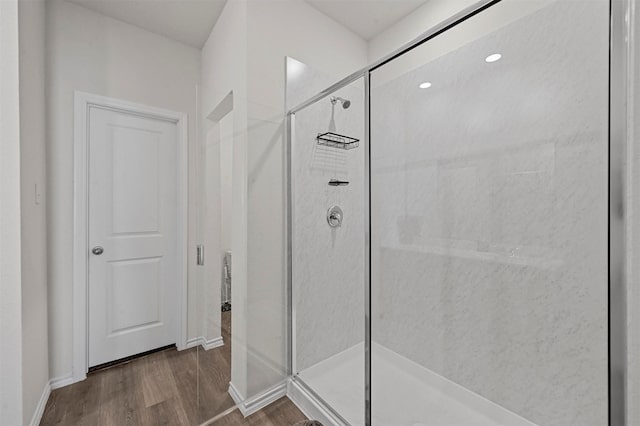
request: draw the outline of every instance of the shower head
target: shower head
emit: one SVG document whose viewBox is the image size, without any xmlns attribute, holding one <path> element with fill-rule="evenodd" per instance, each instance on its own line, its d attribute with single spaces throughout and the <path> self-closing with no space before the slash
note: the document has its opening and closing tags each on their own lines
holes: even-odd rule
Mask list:
<svg viewBox="0 0 640 426">
<path fill-rule="evenodd" d="M 352 102 L 348 100 L 340 97 L 332 96 L 330 99 L 331 102 L 334 106 L 338 101 L 341 102 L 343 109 L 346 109 L 350 107 L 351 103 Z"/>
</svg>

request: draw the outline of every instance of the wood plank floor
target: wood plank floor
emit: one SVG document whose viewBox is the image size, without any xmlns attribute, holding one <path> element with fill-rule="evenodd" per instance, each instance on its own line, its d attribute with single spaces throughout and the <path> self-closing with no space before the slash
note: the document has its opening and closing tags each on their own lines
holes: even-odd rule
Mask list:
<svg viewBox="0 0 640 426">
<path fill-rule="evenodd" d="M 179 352 L 173 348 L 89 374 L 86 380 L 51 392 L 40 425 L 85 425 L 90 426 L 163 425 L 197 425 L 232 407 L 234 403 L 227 391 L 230 379 L 231 363 L 230 312 L 224 312 L 222 322 L 224 346 L 206 351 L 201 348 L 194 348 Z M 307 418 L 285 397 L 245 419 L 238 410 L 215 422 L 215 426 L 252 425 L 277 426 L 288 426 Z"/>
</svg>

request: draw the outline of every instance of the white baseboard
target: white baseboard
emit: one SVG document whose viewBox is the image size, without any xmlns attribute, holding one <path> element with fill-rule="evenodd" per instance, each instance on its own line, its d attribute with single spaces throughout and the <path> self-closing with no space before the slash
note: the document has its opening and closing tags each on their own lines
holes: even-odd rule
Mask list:
<svg viewBox="0 0 640 426">
<path fill-rule="evenodd" d="M 30 424 L 30 426 L 38 426 L 41 420 L 44 413 L 45 408 L 51 392 L 51 386 L 50 382 L 47 382 L 44 387 L 43 392 L 32 417 Z"/>
<path fill-rule="evenodd" d="M 234 384 L 230 382 L 229 384 L 229 388 L 228 392 L 236 405 L 240 405 L 244 402 L 244 398 L 238 390 L 234 385 Z"/>
<path fill-rule="evenodd" d="M 229 384 L 229 393 L 243 415 L 245 417 L 249 416 L 254 413 L 269 405 L 273 402 L 287 395 L 287 382 L 283 382 L 257 395 L 251 397 L 245 400 L 232 383 Z"/>
<path fill-rule="evenodd" d="M 307 418 L 320 421 L 325 426 L 346 426 L 347 424 L 334 414 L 322 401 L 318 399 L 294 378 L 290 378 L 287 384 L 287 396 L 300 410 Z"/>
<path fill-rule="evenodd" d="M 201 345 L 203 349 L 208 350 L 218 347 L 224 346 L 223 338 L 221 336 L 207 340 L 205 337 L 201 336 L 194 338 L 188 340 L 185 349 L 192 348 Z"/>
<path fill-rule="evenodd" d="M 49 383 L 51 390 L 53 390 L 67 386 L 80 381 L 84 380 L 84 378 L 77 380 L 71 375 L 73 374 L 69 374 L 69 375 L 59 377 L 51 379 L 50 379 Z"/>
<path fill-rule="evenodd" d="M 223 338 L 220 336 L 212 339 L 206 340 L 203 339 L 202 346 L 205 350 L 209 350 L 215 348 L 223 346 L 224 344 Z"/>
<path fill-rule="evenodd" d="M 32 426 L 38 426 L 41 420 L 52 390 L 58 389 L 83 380 L 84 378 L 78 380 L 74 378 L 72 374 L 50 379 L 45 385 L 40 399 L 32 417 L 30 424 Z"/>
</svg>

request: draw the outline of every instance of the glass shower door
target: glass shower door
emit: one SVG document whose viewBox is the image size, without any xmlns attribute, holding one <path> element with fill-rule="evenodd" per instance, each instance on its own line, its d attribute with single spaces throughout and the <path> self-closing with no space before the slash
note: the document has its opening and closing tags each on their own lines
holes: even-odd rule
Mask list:
<svg viewBox="0 0 640 426">
<path fill-rule="evenodd" d="M 326 414 L 338 424 L 364 425 L 364 325 L 365 321 L 364 308 L 364 240 L 365 212 L 364 163 L 366 148 L 364 133 L 364 84 L 361 78 L 295 113 L 291 118 L 291 216 L 292 330 L 292 370 L 294 394 L 304 393 L 306 400 L 315 400 L 332 412 Z M 288 96 L 293 99 L 298 98 L 296 89 L 305 90 L 312 80 L 320 78 L 309 71 L 290 76 Z"/>
<path fill-rule="evenodd" d="M 608 357 L 607 353 L 608 131 L 609 1 L 521 1 L 503 0 L 371 72 L 371 189 L 372 425 L 603 425 L 608 423 Z"/>
</svg>

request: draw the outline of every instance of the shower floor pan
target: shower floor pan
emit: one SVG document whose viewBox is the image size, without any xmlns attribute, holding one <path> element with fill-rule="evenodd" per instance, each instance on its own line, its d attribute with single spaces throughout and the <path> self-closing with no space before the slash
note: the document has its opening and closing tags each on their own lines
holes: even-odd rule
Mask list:
<svg viewBox="0 0 640 426">
<path fill-rule="evenodd" d="M 484 426 L 488 425 L 521 426 L 535 426 L 535 424 L 447 379 L 411 361 L 380 345 L 374 343 L 372 349 L 373 375 L 372 380 L 372 425 L 417 426 L 440 426 L 449 425 Z M 298 373 L 298 377 L 320 397 L 353 426 L 364 426 L 364 345 L 361 343 Z"/>
</svg>

